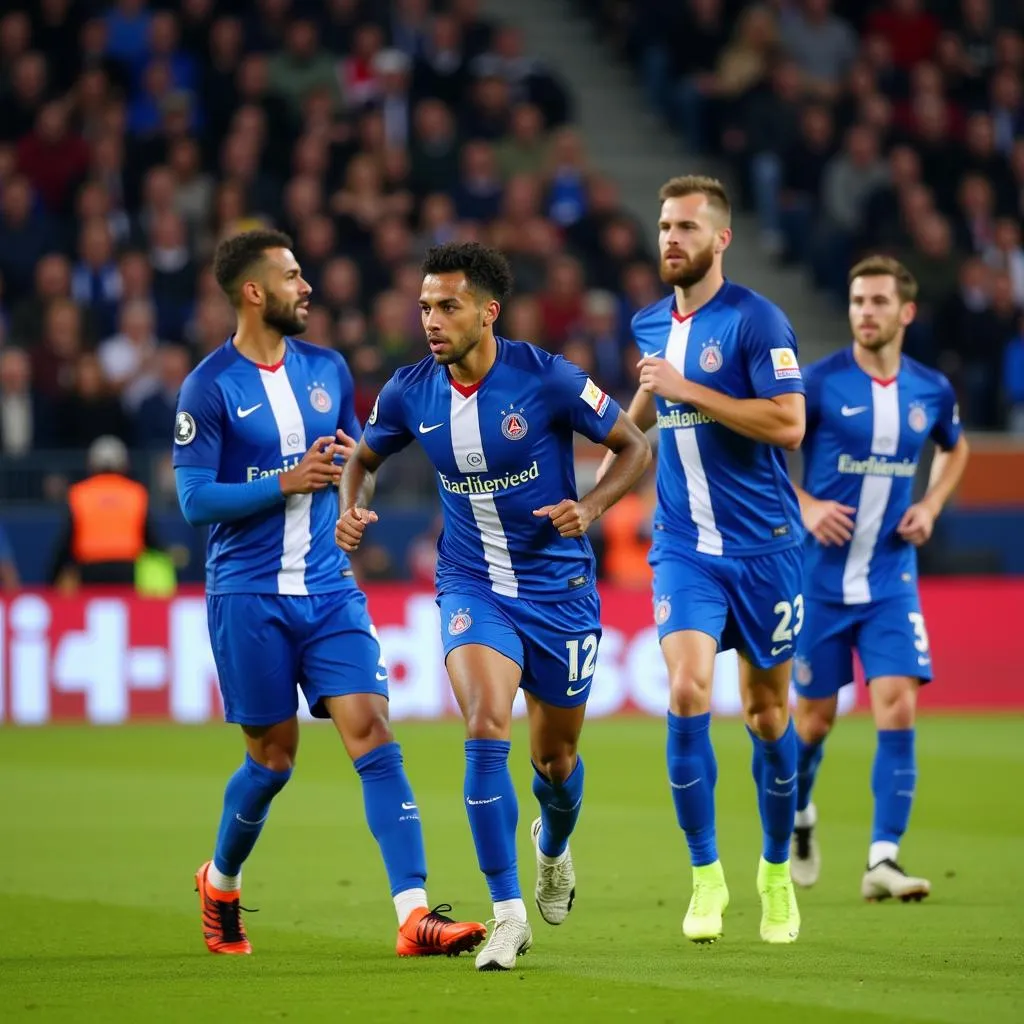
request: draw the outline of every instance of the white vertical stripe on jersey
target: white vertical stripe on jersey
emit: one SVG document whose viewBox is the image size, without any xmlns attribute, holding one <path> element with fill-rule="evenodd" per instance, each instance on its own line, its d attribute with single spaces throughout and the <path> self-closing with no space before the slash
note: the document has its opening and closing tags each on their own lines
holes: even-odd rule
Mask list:
<svg viewBox="0 0 1024 1024">
<path fill-rule="evenodd" d="M 312 494 L 288 495 L 285 506 L 281 567 L 278 573 L 278 593 L 284 595 L 303 596 L 308 594 L 305 582 L 306 557 L 311 547 L 311 516 Z M 299 406 L 284 365 L 273 371 L 260 368 L 259 372 L 278 430 L 282 457 L 286 459 L 303 455 L 307 447 L 304 424 Z"/>
<path fill-rule="evenodd" d="M 674 430 L 676 446 L 685 475 L 691 517 L 697 528 L 698 535 L 697 552 L 722 556 L 723 550 L 722 536 L 717 526 L 711 501 L 709 482 L 702 461 L 695 427 Z M 688 339 L 693 318 L 689 317 L 682 321 L 673 318 L 665 353 L 666 360 L 685 375 L 685 363 Z"/>
<path fill-rule="evenodd" d="M 843 576 L 843 604 L 858 604 L 871 602 L 869 576 L 871 562 L 888 504 L 892 486 L 892 477 L 866 475 L 863 480 L 855 518 L 855 524 Z M 893 456 L 897 454 L 900 437 L 900 409 L 898 383 L 894 381 L 887 386 L 872 380 L 873 427 L 871 454 Z"/>
<path fill-rule="evenodd" d="M 483 553 L 493 591 L 506 597 L 518 597 L 518 581 L 513 569 L 507 540 L 493 496 L 489 494 L 470 494 L 468 499 L 475 523 L 480 534 Z M 476 392 L 467 397 L 451 387 L 451 407 L 450 422 L 453 451 L 459 471 L 465 474 L 487 473 L 487 464 L 482 441 Z"/>
</svg>

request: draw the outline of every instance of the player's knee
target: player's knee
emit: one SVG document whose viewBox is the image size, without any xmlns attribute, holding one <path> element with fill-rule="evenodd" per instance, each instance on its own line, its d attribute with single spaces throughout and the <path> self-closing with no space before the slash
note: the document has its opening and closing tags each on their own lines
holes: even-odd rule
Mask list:
<svg viewBox="0 0 1024 1024">
<path fill-rule="evenodd" d="M 878 728 L 888 730 L 899 730 L 912 728 L 915 720 L 916 704 L 916 693 L 913 687 L 907 687 L 891 693 L 887 694 L 884 700 L 876 703 L 876 724 Z"/>
<path fill-rule="evenodd" d="M 766 739 L 775 739 L 782 735 L 786 728 L 788 719 L 788 711 L 782 698 L 775 694 L 766 691 L 749 695 L 746 702 L 745 713 L 746 722 L 752 731 L 759 736 Z"/>
<path fill-rule="evenodd" d="M 533 761 L 538 770 L 554 785 L 562 785 L 569 777 L 576 766 L 576 757 L 575 746 L 567 747 L 556 752 L 550 752 L 534 753 Z"/>
<path fill-rule="evenodd" d="M 685 717 L 704 713 L 710 710 L 711 678 L 706 679 L 686 669 L 679 669 L 672 672 L 670 679 L 670 708 L 673 713 Z"/>
<path fill-rule="evenodd" d="M 511 712 L 484 704 L 471 707 L 466 717 L 466 731 L 468 739 L 490 739 L 505 740 L 509 738 L 511 726 Z"/>
<path fill-rule="evenodd" d="M 795 715 L 795 726 L 800 737 L 806 744 L 817 744 L 823 742 L 831 730 L 834 720 L 834 710 L 814 705 L 802 707 L 799 703 Z"/>
<path fill-rule="evenodd" d="M 294 770 L 297 751 L 280 746 L 274 745 L 262 749 L 256 753 L 250 752 L 252 759 L 274 773 L 289 774 Z"/>
</svg>

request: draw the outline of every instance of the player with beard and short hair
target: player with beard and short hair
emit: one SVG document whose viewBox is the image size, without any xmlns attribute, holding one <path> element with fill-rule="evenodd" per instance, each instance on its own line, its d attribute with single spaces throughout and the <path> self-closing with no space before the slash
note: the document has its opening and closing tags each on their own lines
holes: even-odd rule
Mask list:
<svg viewBox="0 0 1024 1024">
<path fill-rule="evenodd" d="M 695 943 L 719 939 L 729 895 L 717 849 L 714 798 L 717 769 L 709 728 L 713 676 L 717 651 L 736 647 L 744 715 L 754 751 L 753 770 L 764 836 L 756 883 L 762 903 L 760 937 L 771 944 L 796 941 L 801 923 L 789 870 L 789 843 L 796 802 L 796 739 L 788 708 L 791 657 L 804 617 L 801 577 L 799 505 L 787 475 L 783 449 L 795 450 L 803 438 L 805 407 L 794 334 L 786 317 L 771 301 L 723 277 L 722 259 L 732 237 L 729 199 L 720 181 L 690 175 L 669 180 L 660 191 L 659 243 L 662 278 L 673 294 L 636 313 L 631 327 L 642 354 L 639 388 L 628 414 L 644 431 L 658 425 L 657 504 L 650 560 L 654 570 L 654 616 L 669 676 L 668 775 L 678 822 L 685 834 L 692 865 L 693 889 L 682 932 Z"/>
<path fill-rule="evenodd" d="M 897 861 L 899 844 L 909 822 L 916 781 L 915 716 L 918 688 L 932 678 L 931 652 L 917 587 L 916 549 L 930 538 L 934 522 L 961 477 L 968 459 L 968 444 L 960 426 L 955 394 L 946 377 L 902 354 L 905 331 L 915 317 L 916 280 L 902 264 L 887 256 L 870 256 L 853 267 L 849 276 L 849 318 L 854 344 L 806 368 L 807 430 L 804 442 L 803 488 L 797 489 L 808 537 L 805 550 L 805 624 L 797 640 L 794 674 L 798 754 L 797 811 L 791 854 L 793 880 L 806 887 L 815 883 L 820 871 L 820 855 L 814 832 L 818 814 L 810 798 L 826 738 L 834 724 L 839 690 L 853 680 L 853 650 L 857 651 L 868 687 L 878 735 L 872 778 L 874 809 L 871 844 L 860 890 L 866 899 L 921 899 L 931 892 L 928 880 L 907 875 Z M 918 463 L 929 439 L 937 445 L 926 493 L 915 503 L 912 492 Z"/>
<path fill-rule="evenodd" d="M 425 889 L 426 866 L 419 812 L 388 722 L 388 678 L 376 634 L 347 558 L 333 544 L 334 501 L 332 492 L 360 432 L 354 411 L 352 375 L 340 354 L 293 338 L 305 329 L 310 292 L 284 233 L 259 229 L 224 240 L 213 258 L 216 279 L 237 309 L 238 331 L 186 377 L 179 396 L 174 438 L 175 476 L 181 509 L 190 525 L 210 525 L 206 586 L 209 632 L 227 721 L 241 724 L 248 753 L 227 784 L 214 855 L 196 873 L 204 938 L 211 953 L 247 954 L 252 951 L 240 915 L 241 870 L 266 821 L 271 803 L 292 775 L 299 738 L 297 686 L 301 687 L 312 716 L 332 719 L 361 780 L 367 821 L 382 853 L 399 922 L 396 950 L 400 956 L 449 954 L 475 948 L 486 934 L 483 924 L 454 922 L 428 906 Z"/>
<path fill-rule="evenodd" d="M 576 366 L 533 345 L 496 336 L 493 327 L 512 286 L 511 270 L 501 252 L 471 243 L 433 247 L 424 257 L 420 309 L 430 356 L 398 371 L 379 393 L 363 437 L 344 473 L 336 541 L 347 551 L 354 550 L 376 515 L 366 508 L 372 496 L 375 472 L 385 459 L 417 439 L 436 469 L 445 525 L 438 542 L 436 583 L 447 672 L 466 723 L 464 799 L 479 863 L 490 890 L 496 924 L 475 962 L 479 971 L 509 970 L 533 942 L 515 862 L 518 803 L 508 765 L 513 703 L 519 688 L 525 692 L 535 793 L 541 813 L 531 827 L 537 865 L 535 901 L 544 920 L 555 926 L 565 921 L 575 899 L 575 873 L 568 843 L 581 811 L 584 791 L 584 763 L 577 750 L 602 635 L 595 560 L 586 529 L 638 480 L 651 459 L 648 441 L 615 402 Z M 610 468 L 601 483 L 585 497 L 577 499 L 573 440 L 575 431 L 610 449 Z"/>
</svg>

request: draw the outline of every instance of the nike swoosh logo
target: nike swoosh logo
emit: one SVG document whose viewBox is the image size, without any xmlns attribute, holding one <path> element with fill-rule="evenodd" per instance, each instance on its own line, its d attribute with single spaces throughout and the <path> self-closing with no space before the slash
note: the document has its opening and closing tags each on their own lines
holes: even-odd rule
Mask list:
<svg viewBox="0 0 1024 1024">
<path fill-rule="evenodd" d="M 493 797 L 480 800 L 474 800 L 468 797 L 466 799 L 467 804 L 474 806 L 485 805 L 494 803 L 502 799 L 501 794 Z"/>
<path fill-rule="evenodd" d="M 685 784 L 678 784 L 670 781 L 670 786 L 674 789 L 684 790 L 690 788 L 698 783 L 701 779 L 701 776 Z"/>
<path fill-rule="evenodd" d="M 795 773 L 786 779 L 779 779 L 777 776 L 775 779 L 775 784 L 780 786 L 788 784 L 796 780 L 797 774 Z"/>
<path fill-rule="evenodd" d="M 930 664 L 930 658 L 918 656 L 918 662 L 919 666 L 924 666 Z"/>
<path fill-rule="evenodd" d="M 588 680 L 581 687 L 574 689 L 570 686 L 566 692 L 567 696 L 575 696 L 585 691 L 589 687 L 592 680 Z"/>
<path fill-rule="evenodd" d="M 844 404 L 841 408 L 841 413 L 844 417 L 848 417 L 856 415 L 867 410 L 867 406 L 863 406 L 851 407 Z"/>
<path fill-rule="evenodd" d="M 238 419 L 243 419 L 247 417 L 260 408 L 261 408 L 263 403 L 262 402 L 243 410 L 241 406 L 238 406 L 236 410 Z"/>
<path fill-rule="evenodd" d="M 406 802 L 401 802 L 401 808 L 407 811 L 417 809 L 417 805 L 413 802 L 414 803 Z"/>
<path fill-rule="evenodd" d="M 776 656 L 786 650 L 791 648 L 793 646 L 790 644 L 784 644 L 775 648 L 774 645 L 771 650 L 771 655 Z"/>
<path fill-rule="evenodd" d="M 439 423 L 434 425 L 429 426 L 425 426 L 421 421 L 418 429 L 421 434 L 427 434 L 443 426 L 443 423 Z"/>
<path fill-rule="evenodd" d="M 379 671 L 376 674 L 376 681 L 388 681 L 388 675 L 386 671 L 383 672 Z"/>
<path fill-rule="evenodd" d="M 665 349 L 659 349 L 658 351 L 652 352 L 647 355 L 648 358 L 655 358 L 660 356 Z"/>
</svg>

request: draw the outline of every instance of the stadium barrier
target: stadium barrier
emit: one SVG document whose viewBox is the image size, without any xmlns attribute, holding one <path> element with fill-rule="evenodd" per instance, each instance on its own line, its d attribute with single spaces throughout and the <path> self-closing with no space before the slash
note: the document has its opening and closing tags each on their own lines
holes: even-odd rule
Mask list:
<svg viewBox="0 0 1024 1024">
<path fill-rule="evenodd" d="M 51 591 L 27 591 L 0 599 L 0 722 L 26 726 L 73 720 L 106 725 L 146 719 L 199 723 L 220 719 L 221 711 L 201 589 L 188 587 L 169 599 L 144 599 L 128 591 L 86 592 L 66 597 Z M 923 584 L 923 601 L 937 679 L 921 698 L 925 708 L 957 710 L 1024 709 L 1024 687 L 1020 684 L 1024 653 L 1024 578 L 932 578 Z M 372 584 L 366 589 L 391 676 L 392 714 L 394 719 L 432 719 L 456 713 L 444 671 L 436 605 L 431 594 L 395 584 Z M 604 631 L 588 711 L 594 717 L 623 713 L 664 714 L 666 681 L 647 593 L 606 588 L 602 590 Z M 718 657 L 714 703 L 716 714 L 736 714 L 740 711 L 735 655 L 728 651 Z M 867 704 L 862 687 L 844 689 L 842 710 Z"/>
</svg>

